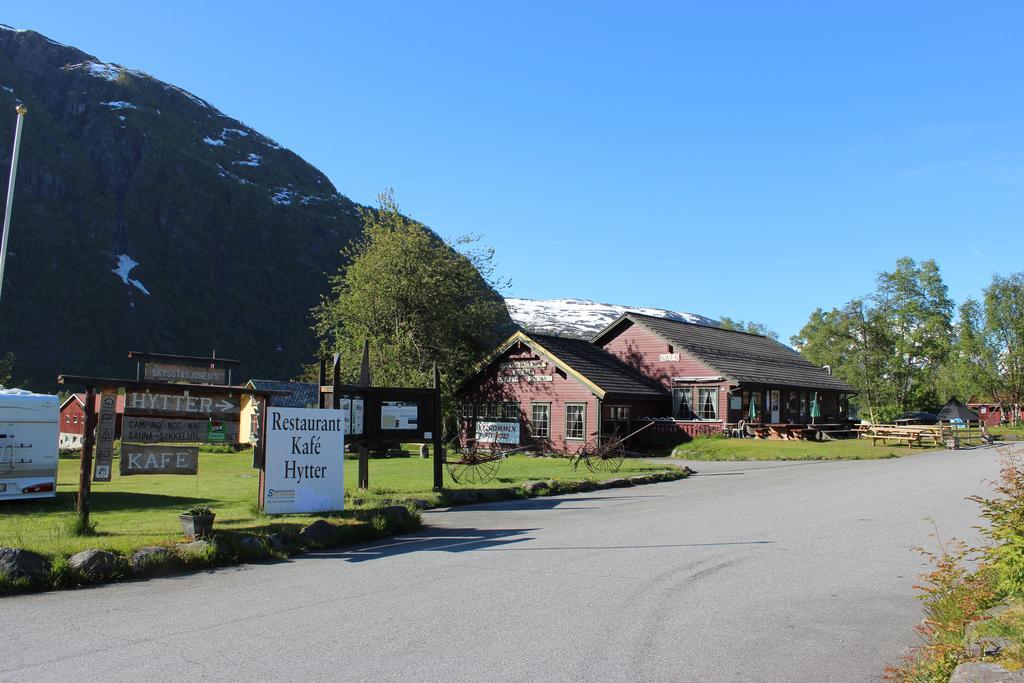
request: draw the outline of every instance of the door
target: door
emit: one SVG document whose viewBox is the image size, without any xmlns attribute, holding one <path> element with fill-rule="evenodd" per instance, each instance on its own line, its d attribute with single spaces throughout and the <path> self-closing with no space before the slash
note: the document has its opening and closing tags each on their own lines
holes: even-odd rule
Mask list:
<svg viewBox="0 0 1024 683">
<path fill-rule="evenodd" d="M 769 408 L 771 419 L 771 423 L 780 423 L 780 407 L 781 403 L 780 398 L 780 390 L 771 390 L 769 393 Z"/>
</svg>

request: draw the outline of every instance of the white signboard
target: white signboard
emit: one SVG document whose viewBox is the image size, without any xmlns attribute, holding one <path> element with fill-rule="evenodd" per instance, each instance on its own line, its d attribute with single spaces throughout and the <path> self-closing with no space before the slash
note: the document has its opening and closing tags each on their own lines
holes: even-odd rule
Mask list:
<svg viewBox="0 0 1024 683">
<path fill-rule="evenodd" d="M 418 426 L 418 409 L 417 404 L 412 402 L 386 401 L 381 405 L 381 430 L 416 430 Z"/>
<path fill-rule="evenodd" d="M 518 422 L 476 422 L 476 439 L 478 443 L 494 443 L 518 445 L 520 440 L 520 426 Z"/>
<path fill-rule="evenodd" d="M 268 407 L 266 421 L 266 445 L 264 491 L 264 511 L 268 514 L 321 512 L 342 510 L 344 501 L 343 452 L 346 417 L 342 410 Z"/>
<path fill-rule="evenodd" d="M 364 426 L 364 403 L 363 399 L 352 399 L 344 398 L 340 400 L 340 408 L 345 414 L 346 434 L 352 434 L 359 435 L 363 434 Z"/>
<path fill-rule="evenodd" d="M 659 361 L 678 362 L 680 359 L 680 353 L 664 353 L 659 355 Z"/>
</svg>

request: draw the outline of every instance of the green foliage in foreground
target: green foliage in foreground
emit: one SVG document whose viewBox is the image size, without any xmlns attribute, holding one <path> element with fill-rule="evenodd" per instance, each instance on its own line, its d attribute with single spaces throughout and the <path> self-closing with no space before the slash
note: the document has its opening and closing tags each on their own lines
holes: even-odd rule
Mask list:
<svg viewBox="0 0 1024 683">
<path fill-rule="evenodd" d="M 920 448 L 909 449 L 905 446 L 882 445 L 872 446 L 870 440 L 848 439 L 825 442 L 741 439 L 732 439 L 721 437 L 699 437 L 688 443 L 677 446 L 672 453 L 672 457 L 683 459 L 717 461 L 770 460 L 848 460 L 892 458 L 924 450 Z"/>
<path fill-rule="evenodd" d="M 91 520 L 96 524 L 94 536 L 79 536 L 72 532 L 79 463 L 77 456 L 61 456 L 57 497 L 53 500 L 12 502 L 0 505 L 0 546 L 19 547 L 50 555 L 69 555 L 87 548 L 100 548 L 126 554 L 142 546 L 183 539 L 178 515 L 193 505 L 208 505 L 216 515 L 215 531 L 267 533 L 285 527 L 295 530 L 324 516 L 311 515 L 266 516 L 257 510 L 258 471 L 251 469 L 252 450 L 229 454 L 201 452 L 198 476 L 157 475 L 120 477 L 115 461 L 113 482 L 93 484 Z M 442 501 L 439 493 L 432 491 L 432 460 L 415 458 L 370 461 L 370 490 L 364 493 L 356 488 L 357 463 L 348 459 L 345 464 L 347 512 L 329 515 L 335 523 L 357 523 L 356 512 L 419 498 L 434 506 Z M 497 478 L 485 486 L 492 488 L 514 487 L 529 479 L 598 480 L 612 475 L 594 475 L 582 468 L 574 470 L 567 459 L 510 457 L 501 465 Z M 659 471 L 667 468 L 628 459 L 616 476 Z M 454 489 L 468 488 L 452 483 L 446 474 L 446 487 Z"/>
</svg>

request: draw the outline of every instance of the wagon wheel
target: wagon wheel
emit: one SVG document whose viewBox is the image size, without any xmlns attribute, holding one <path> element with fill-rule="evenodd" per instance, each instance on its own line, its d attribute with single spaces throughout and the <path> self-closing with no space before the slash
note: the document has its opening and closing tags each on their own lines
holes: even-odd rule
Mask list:
<svg viewBox="0 0 1024 683">
<path fill-rule="evenodd" d="M 616 437 L 611 437 L 582 456 L 586 465 L 591 472 L 616 472 L 621 466 L 624 459 L 624 441 Z"/>
<path fill-rule="evenodd" d="M 497 475 L 503 456 L 494 445 L 480 447 L 475 445 L 467 448 L 460 456 L 458 460 L 446 462 L 446 466 L 449 474 L 453 481 L 460 484 L 484 484 L 490 482 Z"/>
</svg>

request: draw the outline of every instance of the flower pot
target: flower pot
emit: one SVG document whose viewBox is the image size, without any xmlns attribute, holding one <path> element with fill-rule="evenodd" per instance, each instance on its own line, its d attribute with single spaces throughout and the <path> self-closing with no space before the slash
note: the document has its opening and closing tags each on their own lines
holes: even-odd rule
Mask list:
<svg viewBox="0 0 1024 683">
<path fill-rule="evenodd" d="M 215 514 L 203 515 L 196 515 L 180 514 L 179 518 L 181 522 L 184 535 L 189 538 L 199 538 L 211 536 Z"/>
</svg>

